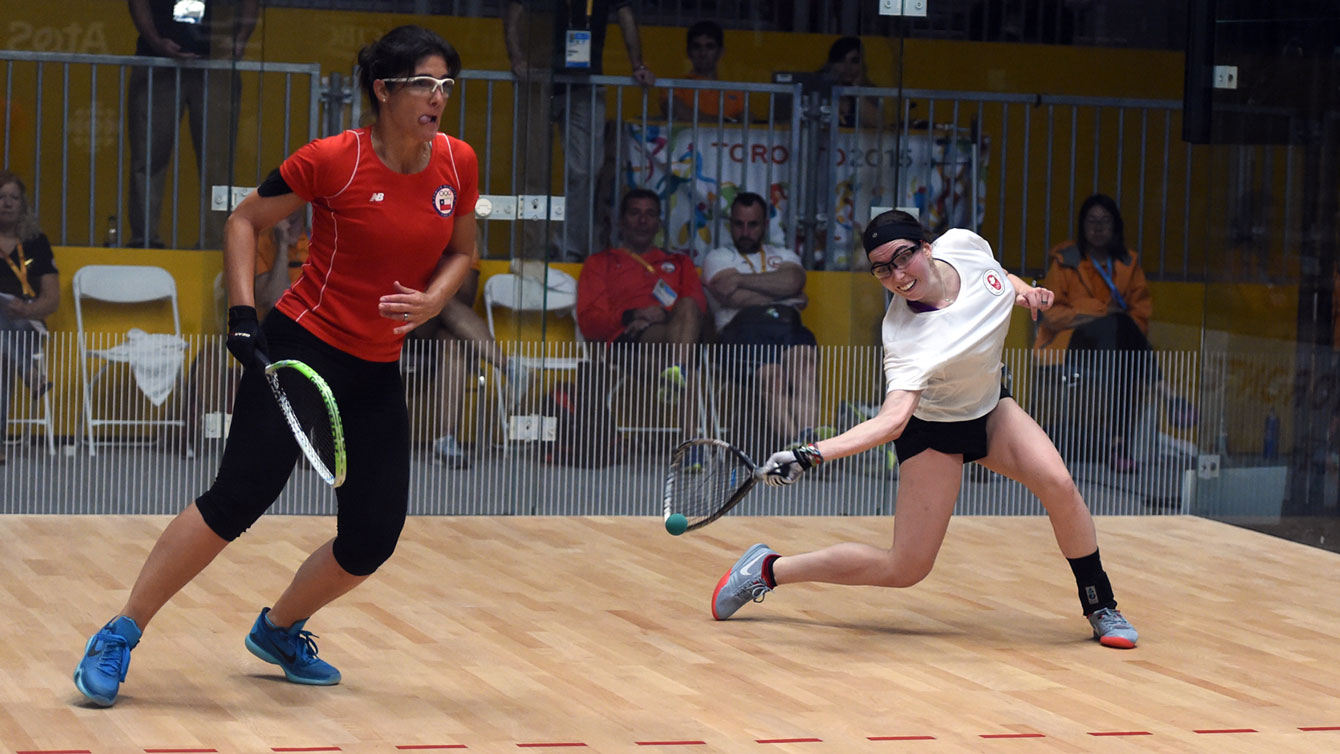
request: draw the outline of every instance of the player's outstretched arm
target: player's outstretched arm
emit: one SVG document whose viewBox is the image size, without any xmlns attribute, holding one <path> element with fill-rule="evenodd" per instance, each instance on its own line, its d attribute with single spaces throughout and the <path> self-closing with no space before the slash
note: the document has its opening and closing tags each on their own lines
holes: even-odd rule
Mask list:
<svg viewBox="0 0 1340 754">
<path fill-rule="evenodd" d="M 834 437 L 820 441 L 816 444 L 825 461 L 857 454 L 894 440 L 901 435 L 919 402 L 921 391 L 892 390 L 888 393 L 878 414 L 871 418 Z"/>
<path fill-rule="evenodd" d="M 900 436 L 919 401 L 920 391 L 895 390 L 888 393 L 879 414 L 834 437 L 812 444 L 774 453 L 757 471 L 758 477 L 771 486 L 781 486 L 795 483 L 804 471 L 823 462 L 862 452 L 893 440 Z"/>
</svg>

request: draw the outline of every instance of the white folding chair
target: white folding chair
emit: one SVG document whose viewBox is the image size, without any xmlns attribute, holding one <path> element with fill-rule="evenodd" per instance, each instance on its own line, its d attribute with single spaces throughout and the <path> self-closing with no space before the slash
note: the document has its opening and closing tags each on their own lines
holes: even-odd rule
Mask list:
<svg viewBox="0 0 1340 754">
<path fill-rule="evenodd" d="M 483 298 L 489 332 L 496 338 L 494 308 L 501 307 L 516 312 L 550 313 L 572 317 L 577 341 L 570 356 L 550 356 L 543 352 L 534 356 L 509 356 L 514 375 L 524 375 L 525 386 L 509 386 L 515 393 L 528 386 L 530 376 L 537 372 L 552 371 L 575 372 L 579 365 L 589 360 L 585 342 L 579 328 L 575 327 L 575 311 L 577 296 L 577 281 L 569 273 L 547 266 L 544 284 L 532 277 L 509 273 L 494 275 L 484 283 Z M 498 412 L 504 436 L 508 436 L 508 407 L 504 396 L 500 371 L 494 366 L 494 381 L 498 403 Z"/>
<path fill-rule="evenodd" d="M 86 434 L 90 456 L 96 454 L 95 428 L 106 426 L 145 427 L 171 426 L 184 428 L 185 422 L 179 418 L 129 418 L 99 415 L 94 409 L 93 391 L 112 363 L 132 364 L 138 355 L 128 352 L 129 337 L 123 337 L 113 346 L 102 348 L 90 348 L 84 305 L 86 299 L 113 305 L 117 310 L 141 308 L 141 315 L 149 315 L 146 305 L 165 302 L 171 307 L 172 331 L 169 336 L 153 335 L 156 339 L 150 348 L 175 360 L 170 354 L 173 350 L 180 352 L 183 367 L 186 341 L 182 339 L 176 287 L 173 277 L 164 268 L 152 266 L 111 265 L 91 265 L 79 268 L 73 279 L 72 288 L 76 317 Z M 92 358 L 101 362 L 96 371 L 90 372 L 89 362 Z M 120 395 L 128 408 L 137 401 Z M 178 367 L 176 378 L 180 382 L 182 369 Z"/>
<path fill-rule="evenodd" d="M 14 390 L 15 395 L 0 396 L 0 400 L 10 401 L 14 402 L 7 416 L 7 424 L 25 428 L 19 442 L 29 442 L 29 433 L 33 427 L 41 427 L 45 435 L 49 455 L 55 455 L 54 429 L 51 386 L 37 388 L 42 390 L 40 398 L 33 399 L 30 390 Z M 46 368 L 45 348 L 49 336 L 44 329 L 33 334 L 39 339 L 39 345 L 31 355 L 30 373 L 46 379 L 50 376 Z M 16 388 L 24 383 L 20 380 L 16 380 Z M 3 433 L 7 441 L 7 432 Z"/>
</svg>

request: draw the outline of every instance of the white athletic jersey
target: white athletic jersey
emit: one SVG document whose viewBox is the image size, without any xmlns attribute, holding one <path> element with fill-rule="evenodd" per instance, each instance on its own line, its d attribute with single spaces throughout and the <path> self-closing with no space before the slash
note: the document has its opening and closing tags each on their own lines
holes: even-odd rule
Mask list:
<svg viewBox="0 0 1340 754">
<path fill-rule="evenodd" d="M 711 291 L 710 282 L 715 275 L 727 269 L 734 269 L 744 274 L 750 274 L 776 270 L 787 263 L 802 266 L 801 258 L 792 250 L 764 244 L 762 253 L 753 253 L 747 256 L 741 255 L 734 246 L 714 249 L 704 259 L 702 267 L 702 278 L 718 331 L 724 328 L 740 310 L 723 306 Z M 793 297 L 776 300 L 770 303 L 798 306 L 804 299 Z"/>
<path fill-rule="evenodd" d="M 1016 295 L 1007 275 L 995 259 L 988 243 L 975 233 L 964 229 L 951 229 L 932 245 L 932 256 L 951 265 L 961 277 L 961 287 L 955 302 L 942 309 L 916 313 L 904 298 L 895 295 L 883 321 L 882 334 L 887 390 L 923 391 L 914 415 L 922 420 L 939 422 L 966 421 L 987 415 L 998 403 L 1001 383 L 1001 355 Z"/>
</svg>

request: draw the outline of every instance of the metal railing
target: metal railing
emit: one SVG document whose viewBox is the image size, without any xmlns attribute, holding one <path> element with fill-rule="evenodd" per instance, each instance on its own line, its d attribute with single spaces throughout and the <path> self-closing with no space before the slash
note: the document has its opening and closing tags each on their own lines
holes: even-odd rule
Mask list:
<svg viewBox="0 0 1340 754">
<path fill-rule="evenodd" d="M 131 240 L 177 247 L 217 245 L 223 218 L 239 198 L 227 186 L 253 187 L 290 152 L 319 134 L 322 90 L 319 65 L 243 61 L 175 60 L 148 57 L 0 51 L 0 72 L 3 76 L 4 165 L 27 179 L 30 202 L 48 236 L 58 245 L 127 245 Z M 183 160 L 181 127 L 184 117 L 192 138 L 195 160 Z M 160 201 L 168 230 L 160 236 L 154 203 Z M 215 201 L 213 186 L 224 186 L 221 204 Z"/>
</svg>

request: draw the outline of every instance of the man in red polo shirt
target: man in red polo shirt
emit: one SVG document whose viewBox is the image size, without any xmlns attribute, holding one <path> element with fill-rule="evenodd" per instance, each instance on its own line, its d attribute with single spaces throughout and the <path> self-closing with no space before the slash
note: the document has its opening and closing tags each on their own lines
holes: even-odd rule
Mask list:
<svg viewBox="0 0 1340 754">
<path fill-rule="evenodd" d="M 579 280 L 577 308 L 578 323 L 586 340 L 611 342 L 693 344 L 700 342 L 707 305 L 701 282 L 690 256 L 668 252 L 652 245 L 661 223 L 659 196 L 646 188 L 632 189 L 621 200 L 619 216 L 621 246 L 592 255 L 583 265 Z"/>
<path fill-rule="evenodd" d="M 584 262 L 578 285 L 577 321 L 586 340 L 625 344 L 670 344 L 669 348 L 630 346 L 624 356 L 653 374 L 659 373 L 662 387 L 658 394 L 663 402 L 679 403 L 697 359 L 693 345 L 700 342 L 707 311 L 706 298 L 694 264 L 688 255 L 668 252 L 652 245 L 661 225 L 659 196 L 650 190 L 639 188 L 627 192 L 621 200 L 619 218 L 621 246 L 594 254 Z M 683 410 L 683 435 L 688 438 L 695 434 L 696 391 L 689 388 Z"/>
</svg>

